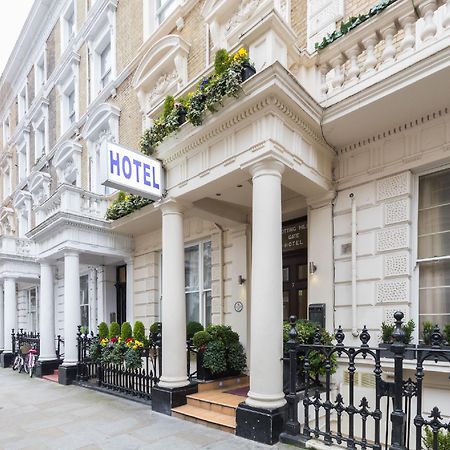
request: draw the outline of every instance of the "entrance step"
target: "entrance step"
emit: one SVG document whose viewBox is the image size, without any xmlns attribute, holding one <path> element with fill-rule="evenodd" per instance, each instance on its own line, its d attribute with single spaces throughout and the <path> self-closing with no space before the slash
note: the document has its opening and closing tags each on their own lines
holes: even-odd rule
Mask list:
<svg viewBox="0 0 450 450">
<path fill-rule="evenodd" d="M 49 381 L 58 383 L 58 370 L 54 370 L 53 374 L 47 375 L 42 376 L 42 379 Z"/>
<path fill-rule="evenodd" d="M 198 393 L 192 394 L 187 396 L 187 404 L 176 408 L 172 408 L 172 416 L 196 423 L 200 423 L 209 427 L 221 430 L 226 432 L 235 433 L 236 425 L 236 409 L 239 404 L 245 400 L 245 394 L 241 395 L 235 395 L 224 391 L 236 388 L 243 388 L 237 391 L 247 392 L 246 386 L 239 382 L 228 380 L 221 380 L 219 381 L 225 385 L 218 389 L 212 389 L 210 384 L 210 389 L 204 390 L 199 389 Z M 248 377 L 243 377 L 244 381 L 248 382 Z"/>
<path fill-rule="evenodd" d="M 223 390 L 237 388 L 249 385 L 249 378 L 247 375 L 243 375 L 239 377 L 234 377 L 226 378 L 204 382 L 199 382 L 198 387 L 198 392 L 201 392 L 213 390 Z"/>
</svg>

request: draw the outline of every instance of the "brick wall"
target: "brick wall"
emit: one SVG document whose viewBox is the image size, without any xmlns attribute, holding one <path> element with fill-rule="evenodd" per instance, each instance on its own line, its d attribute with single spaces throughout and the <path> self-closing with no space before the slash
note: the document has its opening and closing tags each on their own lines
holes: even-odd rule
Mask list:
<svg viewBox="0 0 450 450">
<path fill-rule="evenodd" d="M 348 18 L 353 16 L 357 16 L 361 14 L 366 14 L 372 6 L 376 5 L 380 1 L 368 0 L 346 0 L 344 8 L 344 21 Z"/>
<path fill-rule="evenodd" d="M 307 0 L 302 0 L 300 1 L 291 1 L 291 26 L 293 30 L 297 37 L 297 45 L 301 48 L 306 48 L 307 32 Z"/>
<path fill-rule="evenodd" d="M 55 145 L 57 136 L 57 129 L 59 122 L 57 115 L 57 89 L 55 86 L 51 91 L 48 97 L 49 101 L 49 145 L 51 149 Z"/>
<path fill-rule="evenodd" d="M 132 86 L 133 73 L 117 88 L 117 95 L 112 102 L 121 109 L 119 125 L 119 143 L 128 147 L 136 149 L 138 148 L 139 140 L 142 133 L 142 118 L 136 94 Z"/>
<path fill-rule="evenodd" d="M 59 55 L 59 39 L 60 35 L 59 20 L 55 25 L 47 41 L 47 75 L 49 78 L 55 68 L 56 62 Z"/>
<path fill-rule="evenodd" d="M 87 46 L 85 43 L 79 50 L 80 57 L 79 74 L 79 115 L 80 117 L 86 112 L 88 99 L 88 55 Z"/>
<path fill-rule="evenodd" d="M 27 82 L 28 88 L 27 86 L 28 96 L 28 107 L 29 107 L 34 99 L 35 95 L 35 84 L 34 69 L 34 65 L 33 65 L 27 77 Z"/>
<path fill-rule="evenodd" d="M 134 0 L 121 0 L 118 6 L 116 20 L 117 27 L 116 32 L 116 48 L 117 46 L 116 58 L 117 74 L 119 74 L 130 61 L 135 57 L 137 50 L 143 42 L 143 2 Z"/>
</svg>

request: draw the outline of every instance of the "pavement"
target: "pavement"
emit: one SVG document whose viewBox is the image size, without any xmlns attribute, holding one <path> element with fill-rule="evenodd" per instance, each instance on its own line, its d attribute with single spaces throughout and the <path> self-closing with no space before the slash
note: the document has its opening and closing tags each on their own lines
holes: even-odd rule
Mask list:
<svg viewBox="0 0 450 450">
<path fill-rule="evenodd" d="M 82 449 L 86 450 L 103 449 L 111 450 L 120 449 L 188 450 L 193 449 L 249 449 L 270 449 L 285 450 L 293 448 L 280 444 L 271 447 L 240 438 L 228 433 L 153 412 L 149 406 L 76 386 L 64 386 L 37 378 L 30 379 L 27 375 L 0 368 L 0 450 L 25 449 L 56 449 L 61 450 Z"/>
</svg>

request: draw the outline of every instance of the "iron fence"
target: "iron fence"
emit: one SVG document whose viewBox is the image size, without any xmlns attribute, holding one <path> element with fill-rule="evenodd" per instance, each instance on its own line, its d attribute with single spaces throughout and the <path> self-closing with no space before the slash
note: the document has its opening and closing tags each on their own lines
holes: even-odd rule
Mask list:
<svg viewBox="0 0 450 450">
<path fill-rule="evenodd" d="M 151 400 L 151 388 L 158 382 L 162 372 L 161 355 L 161 346 L 160 333 L 154 334 L 149 336 L 149 345 L 142 350 L 141 359 L 143 365 L 139 368 L 133 369 L 126 367 L 126 364 L 116 364 L 103 362 L 97 358 L 93 359 L 91 353 L 94 344 L 99 341 L 99 337 L 92 334 L 83 334 L 78 326 L 77 343 L 78 341 L 78 355 L 77 378 L 78 382 L 87 382 L 96 387 L 105 389 L 129 396 L 146 400 Z"/>
<path fill-rule="evenodd" d="M 15 329 L 12 329 L 11 332 L 12 353 L 16 354 L 20 349 L 24 345 L 29 345 L 30 347 L 34 347 L 38 355 L 40 354 L 40 332 L 28 332 L 21 328 L 16 333 Z M 56 358 L 60 360 L 62 355 L 61 350 L 64 341 L 59 334 L 55 339 L 55 348 Z"/>
<path fill-rule="evenodd" d="M 406 348 L 404 331 L 402 327 L 403 313 L 395 313 L 396 324 L 390 349 L 393 355 L 394 381 L 386 381 L 384 366 L 390 362 L 380 356 L 383 349 L 369 346 L 371 336 L 365 326 L 360 334 L 361 346 L 348 346 L 344 344 L 345 335 L 341 327 L 335 332 L 336 345 L 323 345 L 321 333 L 318 328 L 312 344 L 299 344 L 297 338 L 296 317 L 289 318 L 291 326 L 288 343 L 289 387 L 286 397 L 288 408 L 286 430 L 279 438 L 283 442 L 304 446 L 309 439 L 318 439 L 327 445 L 342 444 L 350 449 L 397 450 L 418 450 L 423 449 L 425 429 L 427 429 L 427 448 L 441 450 L 438 443 L 439 433 L 450 431 L 450 423 L 444 419 L 438 405 L 425 412 L 423 382 L 425 374 L 424 363 L 428 361 L 436 364 L 443 361 L 450 362 L 450 349 L 443 346 L 443 337 L 438 327 L 433 330 L 431 348 L 423 348 L 419 346 L 414 348 L 415 366 L 407 370 L 404 365 Z M 370 402 L 367 396 L 358 397 L 359 390 L 355 382 L 358 366 L 361 362 L 371 367 L 374 379 L 374 399 Z M 334 390 L 333 377 L 338 361 L 349 386 L 332 396 Z M 310 376 L 312 361 L 320 361 L 323 374 L 318 380 Z M 447 396 L 442 403 L 448 418 L 450 414 L 450 402 Z M 302 391 L 298 389 L 299 367 L 301 367 Z M 302 428 L 298 415 L 302 413 Z M 413 371 L 413 376 L 407 376 L 408 371 Z"/>
</svg>

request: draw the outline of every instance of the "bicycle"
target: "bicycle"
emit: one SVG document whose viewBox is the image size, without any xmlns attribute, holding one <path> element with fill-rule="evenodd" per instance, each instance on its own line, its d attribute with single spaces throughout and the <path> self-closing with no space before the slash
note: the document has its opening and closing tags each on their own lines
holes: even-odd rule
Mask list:
<svg viewBox="0 0 450 450">
<path fill-rule="evenodd" d="M 24 370 L 31 378 L 34 372 L 36 363 L 38 358 L 38 353 L 36 349 L 36 345 L 34 344 L 30 346 L 29 344 L 23 344 L 20 348 L 17 354 L 13 363 L 12 368 L 14 371 L 18 370 L 20 374 Z"/>
</svg>

